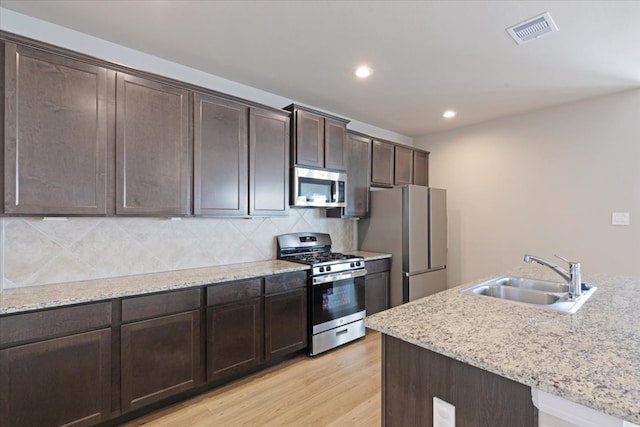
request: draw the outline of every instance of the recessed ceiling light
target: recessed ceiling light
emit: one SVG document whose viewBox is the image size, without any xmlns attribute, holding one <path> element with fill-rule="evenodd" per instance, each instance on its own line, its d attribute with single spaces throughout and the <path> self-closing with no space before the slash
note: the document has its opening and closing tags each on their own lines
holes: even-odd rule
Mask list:
<svg viewBox="0 0 640 427">
<path fill-rule="evenodd" d="M 448 119 L 451 118 L 455 117 L 457 113 L 455 111 L 451 110 L 448 110 L 443 113 L 443 117 Z"/>
<path fill-rule="evenodd" d="M 365 78 L 369 77 L 372 73 L 373 71 L 369 66 L 363 65 L 358 67 L 354 70 L 354 75 L 359 78 Z"/>
</svg>

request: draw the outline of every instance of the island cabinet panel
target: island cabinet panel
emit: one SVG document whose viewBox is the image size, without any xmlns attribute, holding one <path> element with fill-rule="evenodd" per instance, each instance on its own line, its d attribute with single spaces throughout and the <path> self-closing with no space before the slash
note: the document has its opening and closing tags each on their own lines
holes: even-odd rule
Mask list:
<svg viewBox="0 0 640 427">
<path fill-rule="evenodd" d="M 437 397 L 455 406 L 455 427 L 476 427 L 481 426 L 504 427 L 538 427 L 538 412 L 532 401 L 529 387 L 489 372 L 455 360 L 387 335 L 383 335 L 383 426 L 433 426 L 433 397 Z"/>
<path fill-rule="evenodd" d="M 249 186 L 249 213 L 253 216 L 288 216 L 289 206 L 288 196 L 289 188 L 289 161 L 290 127 L 289 112 L 273 112 L 251 107 L 250 111 Z"/>
<path fill-rule="evenodd" d="M 427 152 L 419 151 L 415 150 L 413 154 L 413 184 L 418 185 L 425 186 L 429 186 L 429 174 L 428 161 L 429 153 Z"/>
<path fill-rule="evenodd" d="M 116 90 L 116 214 L 135 215 L 187 215 L 190 211 L 190 149 L 189 92 L 183 89 L 118 72 Z"/>
<path fill-rule="evenodd" d="M 249 106 L 204 94 L 195 93 L 194 101 L 194 215 L 244 216 L 248 214 L 248 157 L 249 135 L 248 126 Z"/>
<path fill-rule="evenodd" d="M 207 303 L 212 306 L 207 307 L 206 318 L 206 328 L 207 346 L 206 375 L 207 381 L 214 381 L 235 375 L 239 375 L 262 363 L 264 359 L 263 354 L 264 325 L 263 316 L 262 279 L 251 279 L 209 286 L 207 290 Z"/>
<path fill-rule="evenodd" d="M 108 98 L 107 79 L 114 76 L 104 68 L 54 54 L 6 42 L 5 47 L 4 93 L 5 99 L 4 171 L 5 214 L 66 214 L 106 214 L 107 184 L 107 110 Z"/>
<path fill-rule="evenodd" d="M 268 360 L 289 354 L 307 347 L 307 274 L 304 270 L 280 275 L 265 277 L 265 359 Z"/>
<path fill-rule="evenodd" d="M 99 330 L 47 340 L 0 350 L 0 425 L 14 427 L 53 426 L 91 426 L 108 419 L 111 411 L 111 329 Z"/>
<path fill-rule="evenodd" d="M 371 168 L 371 183 L 375 185 L 391 187 L 394 183 L 394 145 L 387 142 L 374 140 L 372 145 Z"/>
<path fill-rule="evenodd" d="M 413 151 L 412 149 L 399 146 L 395 146 L 395 157 L 394 180 L 394 185 L 404 185 L 413 183 Z"/>
</svg>

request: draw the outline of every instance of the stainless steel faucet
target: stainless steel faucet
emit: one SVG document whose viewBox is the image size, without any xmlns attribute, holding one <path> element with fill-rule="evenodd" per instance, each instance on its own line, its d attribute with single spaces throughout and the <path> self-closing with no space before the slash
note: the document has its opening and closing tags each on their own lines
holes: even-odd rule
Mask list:
<svg viewBox="0 0 640 427">
<path fill-rule="evenodd" d="M 553 263 L 536 256 L 525 254 L 524 257 L 524 262 L 530 263 L 534 261 L 551 269 L 561 276 L 569 285 L 570 300 L 574 300 L 580 297 L 582 289 L 581 288 L 581 274 L 580 263 L 570 261 L 565 258 L 558 255 L 554 255 L 558 258 L 568 263 L 570 268 L 568 271 Z"/>
</svg>

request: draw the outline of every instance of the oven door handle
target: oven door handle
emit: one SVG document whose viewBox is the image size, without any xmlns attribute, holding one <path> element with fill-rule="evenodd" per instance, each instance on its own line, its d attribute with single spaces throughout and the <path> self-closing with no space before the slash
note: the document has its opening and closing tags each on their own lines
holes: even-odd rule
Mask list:
<svg viewBox="0 0 640 427">
<path fill-rule="evenodd" d="M 363 269 L 355 271 L 343 272 L 332 274 L 323 275 L 318 277 L 313 277 L 313 285 L 319 284 L 342 280 L 345 280 L 364 276 L 368 273 L 366 269 Z"/>
</svg>

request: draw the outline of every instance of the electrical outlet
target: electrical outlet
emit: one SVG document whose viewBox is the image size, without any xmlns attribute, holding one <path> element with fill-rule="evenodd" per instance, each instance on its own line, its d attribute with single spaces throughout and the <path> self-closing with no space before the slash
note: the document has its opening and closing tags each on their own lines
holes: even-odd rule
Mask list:
<svg viewBox="0 0 640 427">
<path fill-rule="evenodd" d="M 612 215 L 612 225 L 621 225 L 625 226 L 630 224 L 630 216 L 629 212 L 613 212 Z"/>
<path fill-rule="evenodd" d="M 433 399 L 433 427 L 455 427 L 455 406 L 449 403 L 434 396 Z"/>
</svg>

